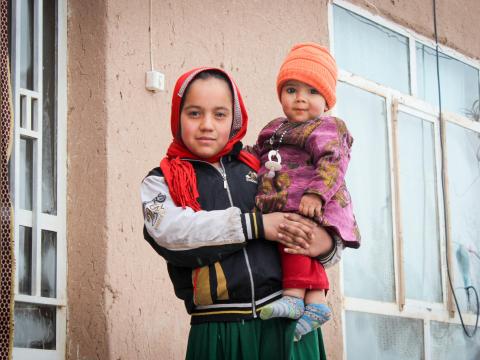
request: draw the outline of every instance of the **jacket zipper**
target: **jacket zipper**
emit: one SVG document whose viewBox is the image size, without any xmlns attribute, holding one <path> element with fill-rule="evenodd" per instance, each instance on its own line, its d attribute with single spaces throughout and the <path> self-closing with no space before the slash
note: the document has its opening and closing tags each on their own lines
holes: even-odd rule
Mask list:
<svg viewBox="0 0 480 360">
<path fill-rule="evenodd" d="M 227 191 L 228 196 L 230 204 L 233 208 L 234 205 L 230 190 L 228 184 L 226 173 L 223 163 L 221 158 L 220 161 L 221 169 L 215 166 L 208 162 L 200 160 L 192 159 L 184 159 L 186 160 L 195 161 L 204 163 L 208 164 L 217 170 L 222 177 L 224 182 L 224 187 Z M 257 319 L 256 311 L 255 298 L 255 294 L 253 276 L 246 248 L 242 249 L 245 259 L 246 263 L 250 281 L 251 288 L 252 302 L 252 307 L 253 317 Z"/>
<path fill-rule="evenodd" d="M 252 307 L 253 317 L 255 318 L 257 317 L 256 313 L 255 298 L 254 284 L 252 271 L 251 268 L 249 261 L 248 254 L 246 248 L 243 248 L 242 250 L 244 254 L 245 259 L 250 280 L 252 299 Z M 220 160 L 220 164 L 222 169 L 221 173 L 223 177 L 224 181 L 224 187 L 226 188 L 229 199 L 231 206 L 234 206 L 230 191 L 228 184 L 226 173 L 222 160 L 221 158 Z"/>
</svg>

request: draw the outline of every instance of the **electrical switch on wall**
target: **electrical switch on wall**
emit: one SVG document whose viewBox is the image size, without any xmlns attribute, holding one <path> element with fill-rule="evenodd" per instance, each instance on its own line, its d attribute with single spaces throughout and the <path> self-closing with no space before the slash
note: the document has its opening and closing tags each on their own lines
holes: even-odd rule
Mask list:
<svg viewBox="0 0 480 360">
<path fill-rule="evenodd" d="M 153 70 L 151 70 L 146 72 L 146 89 L 150 91 L 156 92 L 159 91 L 163 91 L 165 87 L 165 78 L 164 74 L 159 71 Z"/>
</svg>

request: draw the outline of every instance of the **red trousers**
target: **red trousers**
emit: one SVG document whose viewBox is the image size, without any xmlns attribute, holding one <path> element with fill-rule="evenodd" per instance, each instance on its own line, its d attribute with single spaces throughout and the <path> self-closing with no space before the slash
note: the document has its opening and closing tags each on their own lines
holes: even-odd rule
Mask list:
<svg viewBox="0 0 480 360">
<path fill-rule="evenodd" d="M 329 283 L 327 275 L 323 266 L 319 261 L 308 256 L 289 254 L 284 251 L 285 246 L 279 243 L 279 250 L 281 254 L 281 258 L 283 275 L 283 289 L 291 288 L 298 289 L 323 290 L 328 290 L 329 286 Z"/>
</svg>

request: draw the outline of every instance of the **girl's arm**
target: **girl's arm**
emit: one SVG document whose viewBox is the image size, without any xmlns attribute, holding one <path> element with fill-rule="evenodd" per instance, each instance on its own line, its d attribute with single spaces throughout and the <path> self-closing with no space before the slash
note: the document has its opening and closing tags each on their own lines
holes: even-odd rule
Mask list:
<svg viewBox="0 0 480 360">
<path fill-rule="evenodd" d="M 344 123 L 341 119 L 331 117 L 323 119 L 322 123 L 314 130 L 307 140 L 305 146 L 306 151 L 312 155 L 312 160 L 316 167 L 316 174 L 306 187 L 305 194 L 315 194 L 321 197 L 323 204 L 329 202 L 330 200 L 344 183 L 344 179 L 350 158 L 350 150 L 353 140 Z"/>
<path fill-rule="evenodd" d="M 141 185 L 141 193 L 144 221 L 144 236 L 154 249 L 169 262 L 176 266 L 197 267 L 216 262 L 229 255 L 243 248 L 248 240 L 255 239 L 263 236 L 263 226 L 262 217 L 252 213 L 241 214 L 240 209 L 233 207 L 223 210 L 195 212 L 191 209 L 176 206 L 171 198 L 168 187 L 163 177 L 159 174 L 152 174 L 144 179 Z"/>
<path fill-rule="evenodd" d="M 336 235 L 332 235 L 333 242 L 332 247 L 328 252 L 319 255 L 315 258 L 321 262 L 324 267 L 327 268 L 333 266 L 341 260 L 342 252 L 345 247 L 343 239 Z"/>
<path fill-rule="evenodd" d="M 304 227 L 304 231 L 308 232 L 309 242 L 308 248 L 304 247 L 294 246 L 289 247 L 286 251 L 291 254 L 298 254 L 312 257 L 320 261 L 325 268 L 332 266 L 340 261 L 343 249 L 345 248 L 343 239 L 337 235 L 328 232 L 322 227 L 313 221 L 298 214 L 290 214 L 285 217 L 290 222 L 282 224 L 280 232 L 281 238 L 285 241 L 298 243 L 296 239 L 300 233 L 298 230 L 307 225 L 308 229 Z"/>
<path fill-rule="evenodd" d="M 247 241 L 264 238 L 268 240 L 278 241 L 294 248 L 305 247 L 309 239 L 309 232 L 312 227 L 285 219 L 286 213 L 274 213 L 262 215 L 258 213 L 241 213 L 240 208 L 232 207 L 222 210 L 194 212 L 192 209 L 179 207 L 174 204 L 165 181 L 160 172 L 155 170 L 141 183 L 141 193 L 144 221 L 144 237 L 156 251 L 170 263 L 176 266 L 195 268 L 216 262 L 243 248 Z M 295 229 L 297 235 L 295 239 L 278 239 L 281 224 L 285 224 Z"/>
</svg>

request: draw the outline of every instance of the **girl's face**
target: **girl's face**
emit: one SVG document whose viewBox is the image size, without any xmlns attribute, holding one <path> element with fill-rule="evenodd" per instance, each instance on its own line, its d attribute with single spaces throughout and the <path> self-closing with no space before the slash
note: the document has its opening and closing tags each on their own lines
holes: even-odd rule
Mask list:
<svg viewBox="0 0 480 360">
<path fill-rule="evenodd" d="M 290 121 L 299 122 L 308 121 L 323 115 L 326 107 L 326 103 L 325 99 L 316 89 L 305 83 L 295 80 L 289 80 L 283 85 L 281 93 L 281 102 L 284 113 Z"/>
<path fill-rule="evenodd" d="M 233 116 L 232 105 L 232 95 L 228 84 L 223 80 L 212 77 L 211 78 L 194 80 L 190 85 L 185 98 L 183 108 L 180 115 L 181 135 L 182 140 L 185 145 L 193 154 L 206 159 L 216 155 L 224 148 L 228 141 L 231 130 Z"/>
</svg>

